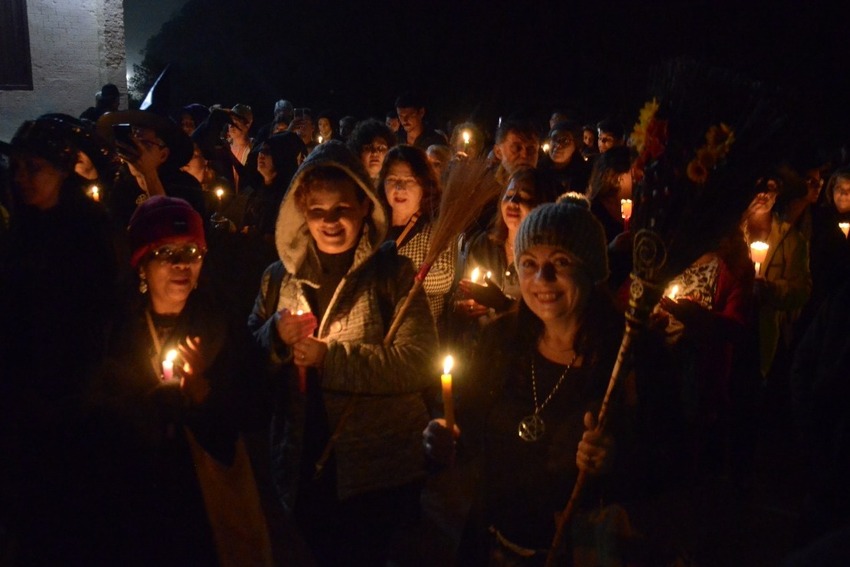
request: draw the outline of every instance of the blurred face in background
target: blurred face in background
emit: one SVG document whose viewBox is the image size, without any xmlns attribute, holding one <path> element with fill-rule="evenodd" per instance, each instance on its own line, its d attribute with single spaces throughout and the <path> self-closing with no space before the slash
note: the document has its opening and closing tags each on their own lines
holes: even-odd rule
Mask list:
<svg viewBox="0 0 850 567">
<path fill-rule="evenodd" d="M 512 174 L 521 167 L 536 167 L 538 159 L 539 145 L 539 139 L 535 136 L 530 136 L 516 132 L 511 131 L 507 133 L 502 142 L 494 146 L 494 152 L 497 157 L 508 174 Z"/>
<path fill-rule="evenodd" d="M 529 179 L 520 179 L 512 178 L 503 194 L 500 206 L 500 211 L 504 222 L 508 229 L 509 233 L 514 234 L 523 220 L 536 205 L 535 189 Z"/>
<path fill-rule="evenodd" d="M 361 161 L 366 169 L 370 177 L 374 180 L 378 178 L 385 157 L 389 149 L 387 142 L 383 138 L 376 137 L 367 145 L 362 147 L 360 154 Z"/>
<path fill-rule="evenodd" d="M 323 117 L 318 120 L 318 129 L 319 133 L 324 139 L 326 141 L 331 138 L 333 133 L 330 122 L 328 118 Z"/>
<path fill-rule="evenodd" d="M 422 130 L 422 125 L 425 113 L 425 108 L 410 108 L 397 108 L 397 112 L 400 124 L 408 134 L 419 136 Z"/>
<path fill-rule="evenodd" d="M 24 153 L 12 156 L 12 168 L 14 181 L 24 204 L 36 207 L 41 210 L 47 210 L 58 204 L 60 192 L 62 186 L 69 173 L 61 170 L 44 158 L 31 154 Z"/>
<path fill-rule="evenodd" d="M 265 142 L 257 153 L 257 170 L 263 177 L 267 185 L 273 180 L 277 173 L 272 155 L 270 146 Z"/>
<path fill-rule="evenodd" d="M 846 213 L 850 212 L 850 178 L 840 177 L 837 180 L 833 190 L 833 202 L 839 213 Z"/>
<path fill-rule="evenodd" d="M 550 143 L 549 156 L 553 163 L 557 165 L 565 165 L 570 162 L 577 148 L 576 142 L 572 132 L 561 130 L 556 130 L 550 137 L 549 141 Z"/>
</svg>

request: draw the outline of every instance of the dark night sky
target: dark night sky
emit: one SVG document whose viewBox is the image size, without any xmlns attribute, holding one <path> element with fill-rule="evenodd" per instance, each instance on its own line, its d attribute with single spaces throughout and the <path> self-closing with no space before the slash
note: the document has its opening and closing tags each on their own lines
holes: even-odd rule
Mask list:
<svg viewBox="0 0 850 567">
<path fill-rule="evenodd" d="M 315 0 L 255 1 L 238 5 L 222 0 L 125 0 L 128 58 L 140 48 L 154 21 L 161 21 L 185 3 L 181 16 L 167 25 L 151 47 L 154 65 L 175 64 L 173 105 L 249 102 L 262 120 L 269 118 L 274 100 L 283 97 L 318 110 L 327 106 L 359 117 L 383 115 L 399 92 L 413 86 L 427 94 L 435 117 L 456 122 L 470 116 L 491 125 L 498 116 L 520 111 L 544 121 L 554 107 L 574 103 L 588 120 L 618 113 L 626 124 L 633 122 L 644 95 L 646 73 L 651 65 L 683 54 L 744 73 L 748 76 L 784 88 L 795 101 L 801 116 L 831 141 L 846 141 L 850 113 L 842 112 L 843 93 L 850 93 L 850 80 L 841 68 L 848 9 L 825 2 L 777 1 L 770 4 L 709 0 L 684 2 L 623 0 L 616 2 L 439 1 L 419 2 L 372 0 L 369 4 Z"/>
<path fill-rule="evenodd" d="M 158 32 L 163 23 L 167 22 L 188 0 L 124 0 L 125 24 L 125 40 L 128 70 L 132 69 L 132 64 L 138 64 L 142 62 L 142 56 L 140 52 L 144 49 L 147 40 Z"/>
</svg>

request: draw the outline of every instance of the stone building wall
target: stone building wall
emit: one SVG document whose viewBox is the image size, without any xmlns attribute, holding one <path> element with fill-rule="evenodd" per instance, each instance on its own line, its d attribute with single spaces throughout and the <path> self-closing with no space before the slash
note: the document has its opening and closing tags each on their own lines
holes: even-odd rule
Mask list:
<svg viewBox="0 0 850 567">
<path fill-rule="evenodd" d="M 104 83 L 115 83 L 122 93 L 121 108 L 127 108 L 126 57 L 124 38 L 124 13 L 122 0 L 27 0 L 27 8 L 33 81 L 33 91 L 0 91 L 0 140 L 9 140 L 21 122 L 47 112 L 62 112 L 76 116 L 95 103 L 95 95 Z"/>
</svg>

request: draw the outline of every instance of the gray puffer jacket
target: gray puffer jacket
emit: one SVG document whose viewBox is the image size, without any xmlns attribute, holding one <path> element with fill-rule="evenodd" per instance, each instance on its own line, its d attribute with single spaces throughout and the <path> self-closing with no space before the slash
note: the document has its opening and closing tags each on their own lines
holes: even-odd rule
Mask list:
<svg viewBox="0 0 850 567">
<path fill-rule="evenodd" d="M 436 327 L 423 292 L 416 294 L 391 347 L 382 346 L 390 312 L 398 311 L 413 283 L 414 269 L 409 260 L 396 254 L 394 246 L 379 246 L 386 234 L 387 219 L 367 175 L 354 155 L 341 143 L 330 142 L 317 148 L 299 168 L 283 201 L 277 223 L 276 242 L 281 261 L 267 268 L 248 324 L 258 342 L 268 353 L 279 392 L 272 429 L 274 478 L 286 506 L 292 509 L 298 484 L 306 413 L 306 396 L 298 392 L 291 350 L 279 338 L 275 325 L 281 309 L 310 311 L 303 292 L 306 286 L 316 287 L 321 268 L 307 224 L 294 199 L 295 192 L 307 172 L 320 166 L 341 169 L 368 195 L 373 205 L 356 250 L 352 266 L 337 287 L 315 334 L 328 345 L 328 351 L 319 373 L 331 433 L 352 396 L 360 396 L 334 447 L 337 471 L 338 496 L 341 500 L 361 493 L 404 484 L 424 477 L 424 457 L 420 438 L 429 418 L 421 392 L 438 384 Z M 274 312 L 268 307 L 269 286 L 272 281 L 281 281 Z"/>
</svg>

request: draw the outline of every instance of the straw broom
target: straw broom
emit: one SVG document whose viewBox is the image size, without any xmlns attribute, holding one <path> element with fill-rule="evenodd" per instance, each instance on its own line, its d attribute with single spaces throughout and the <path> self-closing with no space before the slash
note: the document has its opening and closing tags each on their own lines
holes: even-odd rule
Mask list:
<svg viewBox="0 0 850 567">
<path fill-rule="evenodd" d="M 459 235 L 469 227 L 487 204 L 499 195 L 501 188 L 483 160 L 457 162 L 451 171 L 441 197 L 439 207 L 439 213 L 434 223 L 430 242 L 424 259 L 415 275 L 413 285 L 395 317 L 382 343 L 386 346 L 391 345 L 409 307 L 412 300 L 419 291 L 433 264 L 437 258 L 448 246 L 452 246 Z"/>
</svg>

